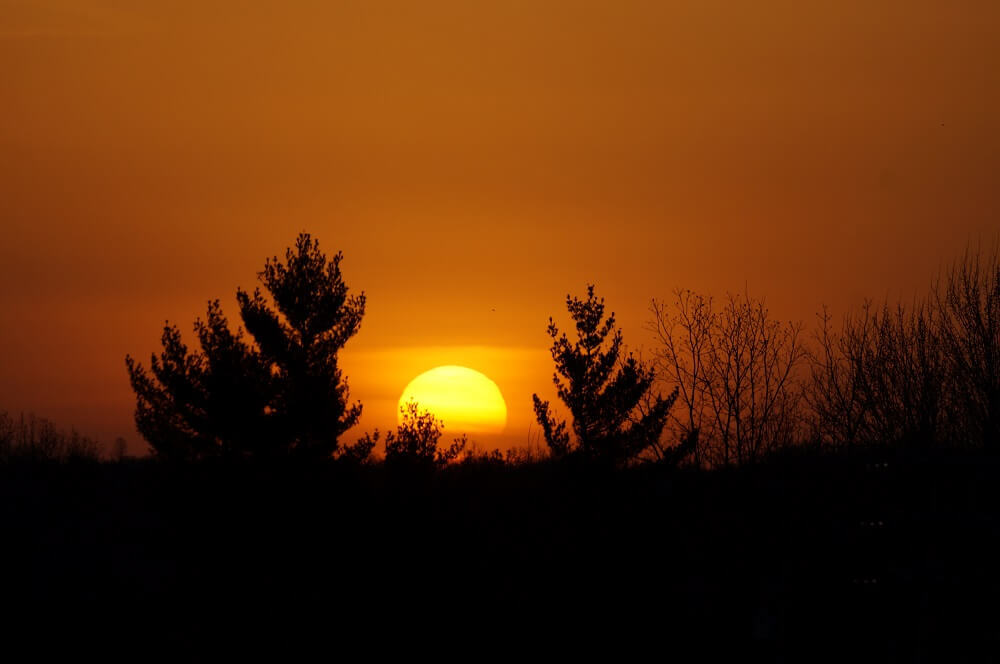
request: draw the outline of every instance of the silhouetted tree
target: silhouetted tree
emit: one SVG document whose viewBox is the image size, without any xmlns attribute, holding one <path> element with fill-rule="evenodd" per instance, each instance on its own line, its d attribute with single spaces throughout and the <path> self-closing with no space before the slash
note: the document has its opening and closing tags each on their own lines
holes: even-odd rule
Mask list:
<svg viewBox="0 0 1000 664">
<path fill-rule="evenodd" d="M 128 355 L 126 361 L 132 386 L 136 394 L 136 427 L 159 457 L 180 460 L 193 460 L 207 457 L 260 452 L 266 444 L 282 445 L 269 434 L 277 434 L 270 411 L 273 395 L 271 370 L 268 361 L 244 341 L 242 331 L 232 333 L 216 299 L 208 304 L 207 321 L 196 320 L 195 329 L 202 351 L 192 353 L 182 341 L 179 329 L 175 325 L 166 324 L 161 339 L 163 351 L 151 357 L 149 373 Z"/>
<path fill-rule="evenodd" d="M 994 244 L 991 251 L 968 249 L 963 258 L 955 263 L 936 286 L 933 298 L 938 320 L 938 336 L 946 358 L 947 373 L 950 378 L 951 415 L 958 425 L 954 435 L 966 442 L 991 447 L 1000 446 L 1000 244 Z"/>
<path fill-rule="evenodd" d="M 437 446 L 442 435 L 443 422 L 427 411 L 420 411 L 418 403 L 411 400 L 399 408 L 403 418 L 395 432 L 387 432 L 385 443 L 385 463 L 391 466 L 413 468 L 426 468 L 443 467 L 458 457 L 468 444 L 465 436 L 455 439 L 447 449 L 441 449 Z M 367 435 L 359 441 L 358 445 L 366 446 L 370 449 L 374 447 L 379 437 L 379 433 L 377 429 L 371 437 Z"/>
<path fill-rule="evenodd" d="M 251 296 L 239 289 L 237 295 L 244 324 L 255 339 L 262 353 L 270 362 L 277 393 L 272 409 L 290 435 L 294 449 L 298 452 L 317 457 L 329 457 L 336 449 L 339 436 L 357 422 L 362 410 L 360 403 L 348 404 L 348 386 L 338 366 L 338 353 L 359 328 L 364 313 L 365 295 L 349 296 L 339 266 L 343 256 L 339 251 L 329 262 L 309 234 L 300 234 L 294 251 L 288 248 L 284 264 L 276 257 L 269 259 L 259 276 L 274 302 L 276 310 L 270 307 L 258 288 Z"/>
<path fill-rule="evenodd" d="M 558 457 L 574 452 L 603 464 L 622 465 L 647 453 L 659 458 L 668 458 L 660 441 L 670 409 L 677 397 L 676 390 L 666 397 L 649 394 L 655 379 L 654 371 L 630 354 L 622 357 L 622 334 L 615 327 L 614 313 L 604 319 L 604 300 L 595 298 L 593 285 L 589 285 L 585 301 L 567 295 L 566 305 L 576 327 L 577 339 L 572 343 L 550 317 L 548 332 L 553 340 L 551 354 L 557 368 L 553 376 L 558 395 L 572 415 L 573 444 L 565 421 L 557 420 L 550 410 L 550 404 L 533 394 L 534 410 L 552 454 Z"/>
<path fill-rule="evenodd" d="M 194 324 L 202 351 L 188 351 L 176 326 L 166 325 L 162 337 L 163 352 L 151 357 L 150 374 L 129 356 L 125 360 L 137 399 L 136 426 L 158 456 L 180 459 L 196 459 L 214 456 L 254 456 L 291 454 L 313 458 L 328 458 L 338 451 L 338 437 L 359 419 L 361 404 L 348 404 L 348 387 L 337 364 L 337 353 L 357 331 L 364 312 L 365 296 L 349 296 L 340 271 L 340 252 L 328 261 L 315 240 L 305 233 L 299 235 L 294 249 L 287 249 L 284 263 L 276 257 L 267 260 L 258 276 L 275 304 L 273 309 L 258 288 L 252 296 L 241 290 L 236 291 L 242 319 L 255 344 L 244 342 L 242 329 L 232 333 L 217 301 L 209 302 L 207 319 Z"/>
<path fill-rule="evenodd" d="M 809 423 L 812 430 L 810 436 L 813 443 L 834 448 L 849 447 L 871 441 L 870 420 L 861 397 L 862 384 L 855 374 L 861 367 L 855 362 L 848 362 L 849 350 L 845 336 L 836 332 L 832 326 L 830 313 L 825 307 L 818 316 L 821 325 L 814 335 L 814 344 L 808 355 L 811 375 L 802 393 L 810 411 Z M 860 331 L 868 330 L 868 326 L 861 326 Z"/>
<path fill-rule="evenodd" d="M 948 437 L 946 401 L 949 397 L 949 376 L 940 336 L 940 323 L 932 307 L 919 302 L 908 308 L 898 305 L 891 309 L 887 303 L 878 308 L 867 302 L 858 313 L 845 317 L 841 332 L 835 335 L 830 329 L 828 314 L 822 314 L 817 348 L 810 356 L 812 379 L 807 385 L 805 396 L 811 409 L 815 440 L 831 446 L 901 444 L 925 447 Z"/>
<path fill-rule="evenodd" d="M 649 327 L 658 335 L 661 345 L 657 352 L 657 362 L 663 374 L 679 391 L 686 412 L 673 416 L 672 423 L 680 438 L 698 431 L 698 444 L 695 454 L 695 463 L 710 465 L 754 462 L 765 453 L 791 443 L 800 424 L 799 389 L 795 383 L 796 373 L 805 356 L 805 349 L 800 339 L 801 325 L 790 322 L 786 324 L 771 319 L 762 300 L 730 294 L 717 311 L 711 298 L 685 290 L 678 290 L 672 308 L 654 299 L 651 308 L 654 318 Z"/>
<path fill-rule="evenodd" d="M 1000 256 L 996 247 L 989 253 L 969 250 L 936 282 L 928 297 L 914 301 L 911 306 L 866 303 L 859 312 L 846 316 L 838 334 L 831 330 L 830 318 L 824 311 L 812 361 L 813 377 L 805 393 L 812 411 L 816 439 L 833 446 L 897 444 L 906 446 L 957 445 L 992 446 L 1000 440 Z"/>
</svg>

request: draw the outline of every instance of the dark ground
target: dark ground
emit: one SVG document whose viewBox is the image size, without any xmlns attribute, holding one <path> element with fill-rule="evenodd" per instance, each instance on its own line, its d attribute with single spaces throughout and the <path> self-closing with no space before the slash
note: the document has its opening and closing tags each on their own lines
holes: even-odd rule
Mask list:
<svg viewBox="0 0 1000 664">
<path fill-rule="evenodd" d="M 360 645 L 368 655 L 402 652 L 438 654 L 474 643 L 477 656 L 509 650 L 523 657 L 642 649 L 660 661 L 690 651 L 765 661 L 994 661 L 1000 652 L 1000 511 L 1000 458 L 977 452 L 908 453 L 886 450 L 834 455 L 801 452 L 773 457 L 761 466 L 701 473 L 649 467 L 609 473 L 547 463 L 515 467 L 454 467 L 435 475 L 394 474 L 384 468 L 220 466 L 168 467 L 145 459 L 110 463 L 12 463 L 0 467 L 5 605 L 16 617 L 6 622 L 4 642 L 22 642 L 41 657 L 64 650 L 112 659 L 234 659 L 237 652 L 257 660 L 299 652 L 330 660 Z"/>
</svg>

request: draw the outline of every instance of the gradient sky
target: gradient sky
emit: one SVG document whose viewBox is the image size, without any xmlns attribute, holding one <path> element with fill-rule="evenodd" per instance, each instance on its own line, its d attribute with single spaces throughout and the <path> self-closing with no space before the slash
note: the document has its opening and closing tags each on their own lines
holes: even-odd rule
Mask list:
<svg viewBox="0 0 1000 664">
<path fill-rule="evenodd" d="M 216 296 L 234 321 L 236 287 L 252 288 L 266 256 L 282 253 L 306 229 L 329 251 L 343 250 L 346 283 L 368 295 L 368 313 L 342 359 L 353 392 L 367 407 L 357 432 L 394 422 L 395 400 L 411 377 L 438 364 L 465 364 L 494 378 L 507 398 L 510 415 L 506 444 L 527 442 L 531 391 L 550 391 L 548 316 L 565 321 L 564 297 L 595 282 L 635 348 L 651 343 L 643 329 L 649 301 L 682 286 L 718 295 L 743 288 L 767 297 L 773 315 L 810 322 L 823 302 L 842 312 L 867 297 L 909 297 L 971 241 L 995 237 L 1000 222 L 1000 4 L 993 0 L 786 0 L 587 1 L 583 0 L 195 1 L 0 0 L 0 410 L 27 410 L 106 441 L 121 435 L 140 451 L 123 357 L 156 351 L 165 318 L 187 331 Z"/>
</svg>

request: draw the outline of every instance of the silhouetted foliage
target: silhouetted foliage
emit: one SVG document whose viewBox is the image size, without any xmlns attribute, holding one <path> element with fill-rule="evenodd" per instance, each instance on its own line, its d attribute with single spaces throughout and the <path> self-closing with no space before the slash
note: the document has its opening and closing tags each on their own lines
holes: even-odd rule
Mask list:
<svg viewBox="0 0 1000 664">
<path fill-rule="evenodd" d="M 543 450 L 529 446 L 510 448 L 505 451 L 498 449 L 487 450 L 478 448 L 473 444 L 464 450 L 461 456 L 461 464 L 464 466 L 512 468 L 518 466 L 525 466 L 538 463 L 545 457 Z"/>
<path fill-rule="evenodd" d="M 194 324 L 201 350 L 189 351 L 176 327 L 166 324 L 162 338 L 163 352 L 151 357 L 150 372 L 130 357 L 125 358 L 137 401 L 136 426 L 159 457 L 186 460 L 210 457 L 292 455 L 310 458 L 329 458 L 337 453 L 339 435 L 355 424 L 361 413 L 361 404 L 348 404 L 348 387 L 338 366 L 337 353 L 360 326 L 365 304 L 365 295 L 349 296 L 340 271 L 341 253 L 328 260 L 315 240 L 305 233 L 298 236 L 294 249 L 287 249 L 284 262 L 275 257 L 268 259 L 258 277 L 273 300 L 273 308 L 258 289 L 252 294 L 237 290 L 242 321 L 255 343 L 245 342 L 242 329 L 233 334 L 217 300 L 209 303 L 207 319 Z M 350 451 L 355 457 L 363 448 Z"/>
<path fill-rule="evenodd" d="M 678 389 L 684 412 L 672 414 L 672 425 L 679 437 L 697 435 L 694 463 L 712 466 L 754 462 L 769 452 L 791 444 L 801 423 L 800 393 L 795 382 L 796 372 L 806 355 L 800 336 L 802 326 L 791 322 L 784 324 L 771 319 L 763 301 L 754 299 L 745 293 L 741 296 L 729 295 L 717 311 L 712 299 L 686 290 L 677 290 L 673 306 L 654 300 L 651 307 L 654 317 L 649 327 L 658 335 L 661 343 L 656 355 L 660 374 Z"/>
<path fill-rule="evenodd" d="M 173 325 L 166 325 L 161 338 L 163 349 L 159 355 L 152 355 L 149 373 L 130 357 L 125 357 L 131 382 L 137 398 L 135 417 L 137 428 L 158 456 L 169 459 L 190 460 L 214 456 L 262 453 L 269 444 L 278 444 L 276 422 L 269 410 L 274 399 L 274 387 L 268 361 L 243 340 L 242 330 L 232 333 L 216 299 L 208 304 L 207 321 L 196 320 L 195 329 L 202 351 L 193 352 L 183 343 L 179 329 Z"/>
<path fill-rule="evenodd" d="M 533 394 L 534 410 L 552 454 L 558 457 L 575 451 L 584 457 L 607 465 L 622 465 L 645 454 L 665 459 L 661 438 L 671 407 L 678 396 L 676 390 L 666 397 L 649 394 L 655 379 L 654 371 L 630 354 L 622 357 L 622 333 L 615 329 L 614 313 L 604 318 L 604 300 L 594 296 L 594 285 L 589 285 L 586 301 L 567 295 L 566 305 L 576 327 L 577 341 L 571 342 L 550 317 L 548 332 L 554 343 L 550 351 L 557 368 L 553 378 L 559 396 L 573 416 L 572 428 L 576 442 L 573 446 L 565 421 L 557 420 L 550 410 L 550 404 Z"/>
<path fill-rule="evenodd" d="M 507 457 L 499 449 L 485 450 L 481 450 L 473 446 L 464 450 L 461 456 L 461 464 L 464 466 L 477 466 L 502 467 L 507 464 Z"/>
<path fill-rule="evenodd" d="M 337 457 L 338 460 L 346 464 L 355 465 L 363 465 L 373 463 L 374 459 L 372 454 L 377 442 L 367 435 L 352 444 L 348 445 L 340 445 Z M 376 429 L 376 439 L 378 433 Z"/>
<path fill-rule="evenodd" d="M 387 432 L 385 440 L 385 464 L 396 467 L 421 468 L 443 467 L 458 458 L 467 445 L 467 439 L 464 435 L 454 440 L 452 445 L 442 450 L 438 445 L 442 434 L 443 422 L 435 418 L 433 414 L 427 411 L 420 411 L 417 403 L 412 400 L 400 407 L 403 419 L 395 432 Z M 378 440 L 380 431 L 376 430 L 373 435 L 362 438 L 359 444 L 373 448 Z"/>
<path fill-rule="evenodd" d="M 0 411 L 0 463 L 19 462 L 46 462 L 97 461 L 100 457 L 99 446 L 96 440 L 80 435 L 75 429 L 67 432 L 58 429 L 54 423 L 46 419 L 22 413 L 16 419 L 5 412 Z"/>
</svg>

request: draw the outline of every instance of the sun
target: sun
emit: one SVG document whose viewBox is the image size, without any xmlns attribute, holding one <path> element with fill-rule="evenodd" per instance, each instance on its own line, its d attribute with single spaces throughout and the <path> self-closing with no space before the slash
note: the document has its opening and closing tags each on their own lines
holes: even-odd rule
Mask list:
<svg viewBox="0 0 1000 664">
<path fill-rule="evenodd" d="M 444 428 L 450 432 L 491 433 L 502 433 L 507 423 L 507 407 L 501 392 L 496 384 L 482 373 L 462 366 L 448 365 L 436 367 L 419 375 L 406 386 L 399 400 L 400 408 L 411 399 L 417 402 L 421 410 L 429 411 L 444 424 Z"/>
</svg>

